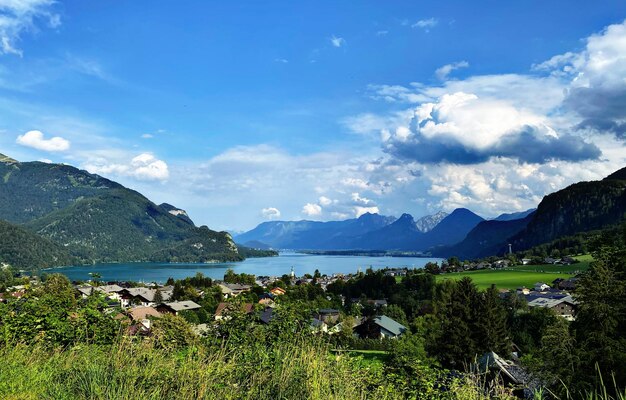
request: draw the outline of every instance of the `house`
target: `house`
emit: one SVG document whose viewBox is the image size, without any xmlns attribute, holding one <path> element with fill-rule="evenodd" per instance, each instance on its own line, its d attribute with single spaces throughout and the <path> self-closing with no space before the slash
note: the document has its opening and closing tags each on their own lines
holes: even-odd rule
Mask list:
<svg viewBox="0 0 626 400">
<path fill-rule="evenodd" d="M 240 304 L 230 303 L 223 303 L 219 303 L 215 313 L 215 320 L 224 320 L 230 318 L 229 314 L 239 312 L 245 314 L 249 314 L 253 312 L 254 307 L 252 303 L 244 303 Z"/>
<path fill-rule="evenodd" d="M 558 283 L 558 289 L 572 291 L 576 289 L 576 285 L 578 280 L 579 279 L 574 277 L 572 278 L 564 279 Z"/>
<path fill-rule="evenodd" d="M 88 286 L 78 287 L 77 290 L 81 293 L 82 298 L 86 298 L 94 292 L 99 292 L 103 294 L 107 297 L 116 300 L 121 301 L 121 292 L 125 289 L 115 284 L 110 285 L 106 285 L 94 287 L 95 286 Z"/>
<path fill-rule="evenodd" d="M 310 326 L 309 326 L 312 333 L 327 333 L 328 331 L 328 324 L 325 322 L 314 317 L 311 321 Z"/>
<path fill-rule="evenodd" d="M 396 338 L 402 335 L 407 329 L 407 328 L 389 317 L 383 315 L 372 318 L 365 319 L 361 324 L 356 326 L 354 329 L 355 334 L 362 338 Z"/>
<path fill-rule="evenodd" d="M 544 263 L 547 264 L 555 264 L 560 260 L 549 257 L 545 257 L 547 258 L 544 258 Z"/>
<path fill-rule="evenodd" d="M 120 300 L 122 307 L 127 307 L 131 305 L 136 304 L 147 307 L 156 305 L 155 296 L 158 290 L 161 294 L 161 301 L 168 301 L 172 295 L 172 291 L 167 287 L 156 289 L 140 287 L 138 288 L 131 288 L 123 289 L 119 292 Z"/>
<path fill-rule="evenodd" d="M 522 261 L 522 265 L 526 265 L 531 264 L 529 263 L 533 260 L 526 258 L 524 258 L 520 261 Z"/>
<path fill-rule="evenodd" d="M 530 291 L 528 288 L 524 287 L 518 287 L 516 290 L 517 293 L 520 294 L 527 295 L 531 292 Z"/>
<path fill-rule="evenodd" d="M 201 308 L 200 305 L 192 301 L 179 301 L 175 302 L 163 303 L 156 307 L 159 312 L 163 314 L 167 313 L 175 315 L 178 315 L 179 312 L 187 310 L 197 310 Z"/>
<path fill-rule="evenodd" d="M 223 294 L 225 298 L 234 297 L 240 294 L 251 290 L 251 286 L 249 285 L 236 284 L 226 283 L 219 283 L 218 285 Z"/>
<path fill-rule="evenodd" d="M 286 292 L 286 290 L 282 288 L 278 287 L 277 287 L 270 289 L 270 293 L 274 295 L 275 296 L 284 295 Z"/>
<path fill-rule="evenodd" d="M 534 289 L 535 291 L 540 292 L 547 290 L 551 288 L 550 286 L 546 284 L 541 282 L 537 282 L 536 284 L 535 282 Z"/>
<path fill-rule="evenodd" d="M 502 260 L 497 260 L 493 265 L 494 268 L 505 268 L 510 266 L 510 260 L 504 259 Z"/>
<path fill-rule="evenodd" d="M 567 296 L 562 298 L 537 298 L 533 300 L 528 302 L 528 307 L 540 307 L 547 308 L 553 310 L 556 314 L 569 320 L 574 320 L 576 310 L 577 306 L 577 302 L 570 296 Z"/>
<path fill-rule="evenodd" d="M 340 316 L 340 314 L 339 310 L 333 309 L 320 309 L 318 312 L 314 313 L 314 318 L 324 322 L 327 324 L 333 324 L 337 322 Z"/>
</svg>

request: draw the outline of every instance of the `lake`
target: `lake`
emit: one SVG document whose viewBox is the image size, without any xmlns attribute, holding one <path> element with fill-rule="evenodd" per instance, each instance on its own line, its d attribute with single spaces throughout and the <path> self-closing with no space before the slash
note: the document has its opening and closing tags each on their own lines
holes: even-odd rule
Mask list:
<svg viewBox="0 0 626 400">
<path fill-rule="evenodd" d="M 433 258 L 403 257 L 332 256 L 326 255 L 314 255 L 295 253 L 280 253 L 279 257 L 257 258 L 250 258 L 240 262 L 231 262 L 211 264 L 159 263 L 120 263 L 56 268 L 46 271 L 49 273 L 60 272 L 72 280 L 86 280 L 91 279 L 89 273 L 97 273 L 101 275 L 103 281 L 136 281 L 164 283 L 169 277 L 180 279 L 195 275 L 198 271 L 213 279 L 222 279 L 227 269 L 231 268 L 237 273 L 245 273 L 260 276 L 280 276 L 290 273 L 292 266 L 297 276 L 301 276 L 306 273 L 313 274 L 317 268 L 322 274 L 331 275 L 335 273 L 356 273 L 360 267 L 363 271 L 370 267 L 374 269 L 406 267 L 413 268 L 423 267 L 429 261 L 440 263 L 441 259 Z"/>
</svg>

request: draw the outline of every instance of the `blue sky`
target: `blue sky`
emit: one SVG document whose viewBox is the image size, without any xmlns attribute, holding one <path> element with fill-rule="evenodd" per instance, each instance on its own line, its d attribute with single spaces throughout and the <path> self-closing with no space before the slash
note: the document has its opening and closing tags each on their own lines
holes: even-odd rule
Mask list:
<svg viewBox="0 0 626 400">
<path fill-rule="evenodd" d="M 286 2 L 151 2 L 145 1 L 103 2 L 33 0 L 0 0 L 0 151 L 22 161 L 39 160 L 68 163 L 116 180 L 143 193 L 156 202 L 169 202 L 187 210 L 196 222 L 217 229 L 248 229 L 268 219 L 344 219 L 369 211 L 398 216 L 405 211 L 418 216 L 465 206 L 486 217 L 534 207 L 545 194 L 580 180 L 599 178 L 626 164 L 626 24 L 626 4 L 622 1 L 480 2 L 350 1 Z"/>
</svg>

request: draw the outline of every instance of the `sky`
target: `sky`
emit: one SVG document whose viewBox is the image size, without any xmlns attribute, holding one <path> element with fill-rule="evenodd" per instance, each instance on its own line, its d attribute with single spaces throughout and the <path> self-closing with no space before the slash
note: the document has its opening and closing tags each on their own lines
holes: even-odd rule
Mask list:
<svg viewBox="0 0 626 400">
<path fill-rule="evenodd" d="M 398 216 L 405 212 L 417 217 L 464 206 L 486 218 L 536 207 L 545 195 L 579 181 L 599 179 L 626 165 L 626 1 L 475 1 L 313 1 L 124 1 L 0 0 L 0 152 L 19 160 L 66 163 L 123 183 L 158 203 L 167 202 L 188 211 L 194 222 L 219 230 L 243 231 L 269 220 L 332 220 L 353 218 L 369 212 Z"/>
</svg>

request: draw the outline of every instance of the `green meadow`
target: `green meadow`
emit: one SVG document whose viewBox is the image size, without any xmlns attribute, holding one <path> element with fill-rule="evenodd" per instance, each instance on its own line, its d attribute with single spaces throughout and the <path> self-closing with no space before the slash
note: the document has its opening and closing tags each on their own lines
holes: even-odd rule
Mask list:
<svg viewBox="0 0 626 400">
<path fill-rule="evenodd" d="M 572 276 L 571 274 L 554 272 L 541 272 L 506 270 L 481 270 L 477 271 L 468 271 L 438 275 L 437 278 L 438 281 L 449 279 L 459 280 L 465 277 L 470 277 L 477 286 L 482 289 L 487 288 L 494 284 L 501 289 L 515 289 L 518 287 L 524 286 L 529 288 L 533 287 L 536 282 L 543 282 L 549 284 L 554 280 L 558 278 L 566 278 Z"/>
</svg>

